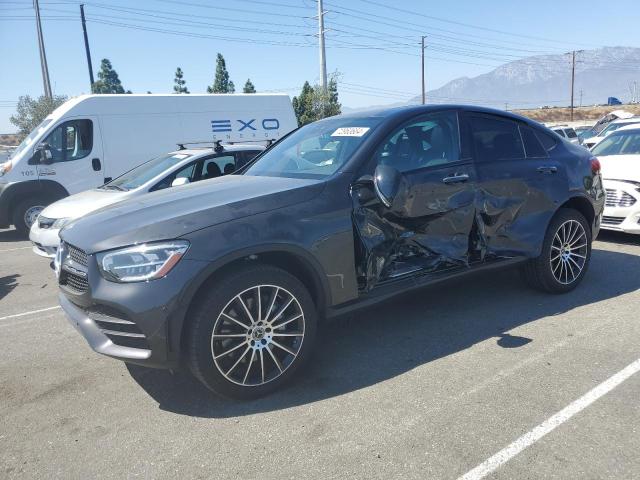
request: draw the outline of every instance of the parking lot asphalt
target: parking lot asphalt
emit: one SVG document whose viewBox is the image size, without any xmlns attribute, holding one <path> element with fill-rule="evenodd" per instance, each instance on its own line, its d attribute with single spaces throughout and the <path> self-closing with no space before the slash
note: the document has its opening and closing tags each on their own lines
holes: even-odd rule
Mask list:
<svg viewBox="0 0 640 480">
<path fill-rule="evenodd" d="M 584 282 L 572 293 L 556 297 L 531 290 L 522 283 L 517 273 L 509 270 L 480 274 L 408 295 L 325 325 L 311 363 L 292 386 L 259 401 L 241 402 L 218 399 L 185 374 L 131 366 L 93 353 L 56 306 L 56 281 L 47 261 L 35 256 L 13 231 L 0 231 L 0 478 L 325 478 L 457 478 L 468 473 L 467 478 L 637 478 L 640 471 L 640 374 L 632 374 L 608 390 L 596 389 L 640 357 L 640 238 L 604 233 L 594 244 L 592 263 Z M 554 416 L 593 390 L 600 395 L 558 424 Z M 518 451 L 521 440 L 534 438 L 539 425 L 550 419 L 555 428 Z M 480 474 L 473 470 L 506 448 L 502 461 Z"/>
</svg>

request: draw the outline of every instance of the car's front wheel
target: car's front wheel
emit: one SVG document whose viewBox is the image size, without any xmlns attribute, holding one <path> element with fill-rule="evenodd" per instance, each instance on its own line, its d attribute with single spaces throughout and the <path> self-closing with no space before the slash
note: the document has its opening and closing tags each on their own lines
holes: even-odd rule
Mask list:
<svg viewBox="0 0 640 480">
<path fill-rule="evenodd" d="M 522 269 L 525 280 L 533 287 L 551 293 L 563 293 L 573 290 L 582 280 L 587 270 L 590 261 L 591 253 L 592 234 L 589 224 L 583 215 L 576 210 L 562 208 L 555 216 L 548 227 L 540 256 L 527 262 Z"/>
<path fill-rule="evenodd" d="M 205 289 L 192 317 L 189 332 L 188 360 L 191 370 L 198 379 L 214 392 L 227 397 L 243 399 L 258 398 L 278 388 L 289 380 L 308 358 L 314 344 L 317 322 L 316 307 L 308 291 L 298 279 L 284 270 L 270 266 L 255 265 L 224 276 Z"/>
</svg>

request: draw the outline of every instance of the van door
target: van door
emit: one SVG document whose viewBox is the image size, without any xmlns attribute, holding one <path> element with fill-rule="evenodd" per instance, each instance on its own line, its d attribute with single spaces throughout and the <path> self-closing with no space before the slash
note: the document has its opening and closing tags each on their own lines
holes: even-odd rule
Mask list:
<svg viewBox="0 0 640 480">
<path fill-rule="evenodd" d="M 73 194 L 102 185 L 104 181 L 104 171 L 102 143 L 98 119 L 94 117 L 84 117 L 75 119 L 67 119 L 53 129 L 50 134 L 39 144 L 45 144 L 51 155 L 48 164 L 39 163 L 37 168 L 39 179 L 55 181 L 63 186 L 69 193 Z"/>
</svg>

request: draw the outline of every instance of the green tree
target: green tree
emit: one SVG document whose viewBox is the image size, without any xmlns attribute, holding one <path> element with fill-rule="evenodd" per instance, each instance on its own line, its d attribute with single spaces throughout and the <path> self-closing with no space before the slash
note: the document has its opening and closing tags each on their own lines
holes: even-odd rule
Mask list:
<svg viewBox="0 0 640 480">
<path fill-rule="evenodd" d="M 307 81 L 303 86 L 302 90 L 299 96 L 293 98 L 292 103 L 293 108 L 300 126 L 302 126 L 320 119 L 340 114 L 341 112 L 341 107 L 338 96 L 338 72 L 332 74 L 329 80 L 326 91 L 318 85 L 312 87 Z"/>
<path fill-rule="evenodd" d="M 207 93 L 235 93 L 235 88 L 233 82 L 229 80 L 229 74 L 226 68 L 226 63 L 222 54 L 218 53 L 216 59 L 216 70 L 213 85 L 207 87 Z"/>
<path fill-rule="evenodd" d="M 18 134 L 21 140 L 33 130 L 51 113 L 58 107 L 67 101 L 68 97 L 63 95 L 54 95 L 52 99 L 41 95 L 37 100 L 27 95 L 19 97 L 18 103 L 16 109 L 16 113 L 10 117 L 10 122 L 18 128 Z"/>
<path fill-rule="evenodd" d="M 183 72 L 180 67 L 177 67 L 175 74 L 174 83 L 174 88 L 173 86 L 174 93 L 181 94 L 186 94 L 190 93 L 186 86 L 186 82 L 183 77 Z"/>
<path fill-rule="evenodd" d="M 100 70 L 97 75 L 99 79 L 92 85 L 92 92 L 98 94 L 118 94 L 131 93 L 130 90 L 125 91 L 118 76 L 111 63 L 108 59 L 102 59 Z"/>
<path fill-rule="evenodd" d="M 243 88 L 243 93 L 256 93 L 256 90 L 254 85 L 249 78 L 247 80 Z"/>
</svg>

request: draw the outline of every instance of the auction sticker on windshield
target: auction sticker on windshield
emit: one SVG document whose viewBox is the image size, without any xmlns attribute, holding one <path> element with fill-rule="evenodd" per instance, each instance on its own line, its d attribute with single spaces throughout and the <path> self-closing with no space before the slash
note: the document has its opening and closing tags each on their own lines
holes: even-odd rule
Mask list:
<svg viewBox="0 0 640 480">
<path fill-rule="evenodd" d="M 334 131 L 331 135 L 332 137 L 339 136 L 346 136 L 361 137 L 371 128 L 367 127 L 340 127 Z"/>
</svg>

